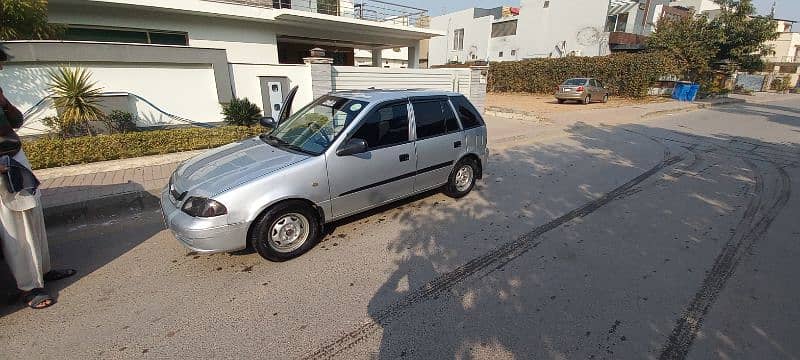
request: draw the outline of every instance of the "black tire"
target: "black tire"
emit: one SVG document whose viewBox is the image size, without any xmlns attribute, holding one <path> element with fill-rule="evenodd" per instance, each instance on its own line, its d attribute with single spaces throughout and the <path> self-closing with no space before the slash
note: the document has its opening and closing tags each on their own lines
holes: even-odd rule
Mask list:
<svg viewBox="0 0 800 360">
<path fill-rule="evenodd" d="M 285 201 L 274 206 L 260 216 L 254 223 L 249 234 L 248 242 L 258 254 L 269 261 L 280 262 L 286 261 L 292 259 L 301 255 L 308 251 L 316 245 L 320 239 L 321 232 L 321 228 L 316 211 L 301 201 Z M 307 235 L 302 243 L 295 249 L 280 249 L 276 247 L 271 240 L 271 231 L 278 221 L 283 219 L 292 214 L 298 214 L 305 218 L 307 222 Z"/>
<path fill-rule="evenodd" d="M 609 99 L 609 94 L 605 94 L 604 98 L 603 99 L 603 103 L 608 103 Z"/>
<path fill-rule="evenodd" d="M 558 104 L 562 104 L 566 101 L 564 99 L 557 99 Z"/>
<path fill-rule="evenodd" d="M 448 178 L 448 182 L 445 186 L 444 193 L 448 196 L 454 198 L 460 198 L 466 196 L 474 187 L 479 170 L 476 161 L 470 158 L 464 158 L 455 165 Z M 466 166 L 471 169 L 471 179 L 467 187 L 458 187 L 456 177 L 460 169 Z"/>
<path fill-rule="evenodd" d="M 591 103 L 591 95 L 586 95 L 582 101 L 582 104 L 587 105 Z"/>
</svg>

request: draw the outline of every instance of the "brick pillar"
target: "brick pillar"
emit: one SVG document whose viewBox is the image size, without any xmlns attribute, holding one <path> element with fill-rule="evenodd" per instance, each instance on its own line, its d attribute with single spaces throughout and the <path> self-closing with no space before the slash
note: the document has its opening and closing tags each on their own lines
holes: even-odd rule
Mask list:
<svg viewBox="0 0 800 360">
<path fill-rule="evenodd" d="M 333 91 L 333 78 L 332 69 L 333 59 L 325 57 L 323 52 L 323 57 L 308 57 L 303 59 L 305 63 L 311 68 L 312 90 L 313 99 L 320 97 Z"/>
<path fill-rule="evenodd" d="M 486 95 L 487 81 L 489 66 L 487 65 L 474 65 L 470 67 L 470 75 L 469 94 L 465 94 L 478 110 L 482 113 L 484 112 Z"/>
</svg>

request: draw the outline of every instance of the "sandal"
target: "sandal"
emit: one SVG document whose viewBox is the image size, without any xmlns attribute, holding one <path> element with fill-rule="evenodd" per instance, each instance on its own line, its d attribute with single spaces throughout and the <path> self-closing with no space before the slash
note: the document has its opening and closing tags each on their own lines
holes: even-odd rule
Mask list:
<svg viewBox="0 0 800 360">
<path fill-rule="evenodd" d="M 72 269 L 67 269 L 63 270 L 52 270 L 43 275 L 43 281 L 55 281 L 63 279 L 72 276 L 76 274 L 76 270 Z"/>
<path fill-rule="evenodd" d="M 42 288 L 36 288 L 24 294 L 24 300 L 27 305 L 28 306 L 33 309 L 42 309 L 46 308 L 55 304 L 55 300 Z"/>
</svg>

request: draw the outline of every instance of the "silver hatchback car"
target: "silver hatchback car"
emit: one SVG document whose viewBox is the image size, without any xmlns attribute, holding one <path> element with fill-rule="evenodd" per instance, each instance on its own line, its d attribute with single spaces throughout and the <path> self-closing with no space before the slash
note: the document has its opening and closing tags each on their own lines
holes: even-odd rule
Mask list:
<svg viewBox="0 0 800 360">
<path fill-rule="evenodd" d="M 447 195 L 458 198 L 470 192 L 486 163 L 488 153 L 486 128 L 482 116 L 462 94 L 438 91 L 376 90 L 331 93 L 315 100 L 288 117 L 296 89 L 292 89 L 278 119 L 264 118 L 261 124 L 271 129 L 261 136 L 218 148 L 186 161 L 172 174 L 168 187 L 161 193 L 161 204 L 165 223 L 179 241 L 194 251 L 205 253 L 237 251 L 250 246 L 268 260 L 283 261 L 299 256 L 313 247 L 322 236 L 324 224 L 424 191 L 442 187 Z"/>
</svg>

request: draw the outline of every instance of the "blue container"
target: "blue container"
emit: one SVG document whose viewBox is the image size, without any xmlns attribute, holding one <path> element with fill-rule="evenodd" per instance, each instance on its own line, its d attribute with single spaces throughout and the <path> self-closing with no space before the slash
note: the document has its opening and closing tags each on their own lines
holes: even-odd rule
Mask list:
<svg viewBox="0 0 800 360">
<path fill-rule="evenodd" d="M 694 83 L 690 85 L 688 91 L 686 92 L 684 101 L 688 101 L 691 102 L 695 100 L 700 88 L 699 84 Z"/>
<path fill-rule="evenodd" d="M 676 100 L 683 101 L 685 95 L 689 88 L 690 84 L 691 83 L 681 82 L 677 82 L 674 89 L 672 94 L 672 98 Z"/>
<path fill-rule="evenodd" d="M 692 83 L 688 82 L 677 82 L 672 94 L 672 98 L 681 101 L 694 101 L 695 98 L 699 89 L 699 84 Z"/>
</svg>

